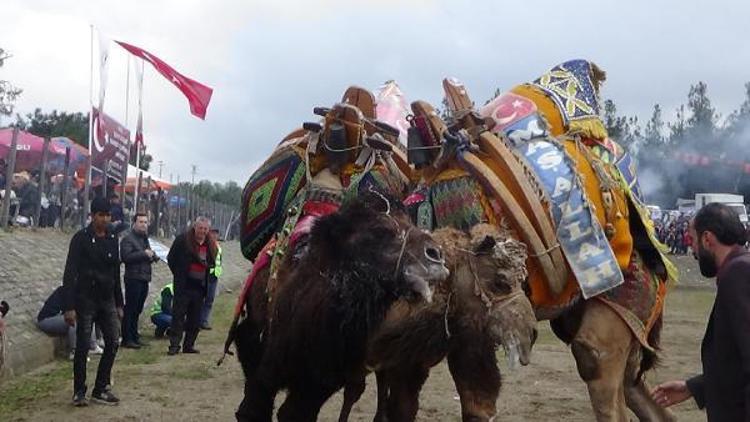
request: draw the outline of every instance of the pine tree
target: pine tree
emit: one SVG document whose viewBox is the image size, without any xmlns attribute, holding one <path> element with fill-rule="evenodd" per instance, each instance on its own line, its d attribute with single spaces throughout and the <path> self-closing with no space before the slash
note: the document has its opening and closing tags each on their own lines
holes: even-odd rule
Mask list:
<svg viewBox="0 0 750 422">
<path fill-rule="evenodd" d="M 22 90 L 14 86 L 9 82 L 4 80 L 0 80 L 0 116 L 8 116 L 12 115 L 15 101 L 22 92 Z M 0 47 L 0 68 L 4 65 L 5 60 L 6 60 L 12 56 Z"/>
<path fill-rule="evenodd" d="M 646 124 L 643 136 L 643 148 L 649 150 L 653 148 L 659 148 L 664 145 L 665 139 L 663 133 L 665 125 L 664 121 L 663 121 L 661 108 L 659 104 L 655 104 L 651 117 Z"/>
</svg>

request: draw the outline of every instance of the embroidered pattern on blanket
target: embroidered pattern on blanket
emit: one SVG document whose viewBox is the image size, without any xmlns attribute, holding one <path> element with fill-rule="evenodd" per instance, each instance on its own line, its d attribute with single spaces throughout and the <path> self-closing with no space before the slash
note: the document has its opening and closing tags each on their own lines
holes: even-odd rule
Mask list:
<svg viewBox="0 0 750 422">
<path fill-rule="evenodd" d="M 292 200 L 306 182 L 304 161 L 294 149 L 290 148 L 276 153 L 265 162 L 251 177 L 243 190 L 241 248 L 244 256 L 251 260 L 255 259 L 260 250 L 283 223 L 287 209 Z"/>
<path fill-rule="evenodd" d="M 589 203 L 574 169 L 574 165 L 561 146 L 548 138 L 539 138 L 532 141 L 518 144 L 517 149 L 537 175 L 550 200 L 551 209 L 559 241 L 584 297 L 589 298 L 622 284 L 623 278 L 613 251 L 602 228 L 589 207 Z"/>
<path fill-rule="evenodd" d="M 481 186 L 472 176 L 462 176 L 451 179 L 436 181 L 430 187 L 430 200 L 434 214 L 435 223 L 438 228 L 448 226 L 463 230 L 467 230 L 477 224 L 488 222 L 483 204 L 483 192 Z"/>
<path fill-rule="evenodd" d="M 662 311 L 666 292 L 665 283 L 645 266 L 640 256 L 634 250 L 629 267 L 624 273 L 624 284 L 612 289 L 597 297 L 615 311 L 631 329 L 643 346 L 653 350 L 647 339 L 650 331 Z"/>
<path fill-rule="evenodd" d="M 548 94 L 558 106 L 566 125 L 571 121 L 585 119 L 598 118 L 599 112 L 599 104 L 594 84 L 591 78 L 590 62 L 583 60 L 571 60 L 556 66 L 532 83 Z"/>
</svg>

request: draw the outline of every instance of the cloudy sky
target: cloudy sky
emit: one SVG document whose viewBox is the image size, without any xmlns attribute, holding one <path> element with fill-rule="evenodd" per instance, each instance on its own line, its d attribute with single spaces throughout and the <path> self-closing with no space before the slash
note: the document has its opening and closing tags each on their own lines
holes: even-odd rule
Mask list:
<svg viewBox="0 0 750 422">
<path fill-rule="evenodd" d="M 409 101 L 424 99 L 437 104 L 442 97 L 441 79 L 453 75 L 464 82 L 477 103 L 486 101 L 497 88 L 505 89 L 535 78 L 555 64 L 575 57 L 593 60 L 609 74 L 602 96 L 614 99 L 620 112 L 647 118 L 654 104 L 659 102 L 670 118 L 676 106 L 685 102 L 689 86 L 700 80 L 707 82 L 711 99 L 722 114 L 727 115 L 743 101 L 743 83 L 750 81 L 749 2 L 740 0 L 688 1 L 683 0 L 645 1 L 470 1 L 316 1 L 136 0 L 126 1 L 3 0 L 0 46 L 14 55 L 0 70 L 0 77 L 25 90 L 16 108 L 22 115 L 36 108 L 86 112 L 89 106 L 90 24 L 102 35 L 135 44 L 162 58 L 184 74 L 215 88 L 205 122 L 191 116 L 184 96 L 147 65 L 144 86 L 144 131 L 149 153 L 164 162 L 163 177 L 188 179 L 191 164 L 198 165 L 198 177 L 218 181 L 237 180 L 241 185 L 284 135 L 313 116 L 312 106 L 334 104 L 348 85 L 355 84 L 374 89 L 387 79 L 397 79 Z M 105 111 L 125 122 L 127 52 L 112 45 Z M 134 95 L 130 103 L 129 127 L 135 127 Z"/>
</svg>

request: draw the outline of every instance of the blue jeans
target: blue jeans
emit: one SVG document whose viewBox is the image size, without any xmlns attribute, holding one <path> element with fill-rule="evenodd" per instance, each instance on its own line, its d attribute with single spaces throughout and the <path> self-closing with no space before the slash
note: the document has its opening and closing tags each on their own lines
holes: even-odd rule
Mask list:
<svg viewBox="0 0 750 422">
<path fill-rule="evenodd" d="M 207 293 L 202 306 L 201 311 L 200 322 L 201 326 L 205 326 L 209 325 L 209 319 L 216 293 L 218 283 L 218 279 L 212 276 L 209 276 L 207 287 Z"/>
<path fill-rule="evenodd" d="M 168 314 L 162 313 L 155 314 L 151 316 L 151 320 L 160 331 L 163 331 L 170 327 L 172 320 L 172 316 Z"/>
</svg>

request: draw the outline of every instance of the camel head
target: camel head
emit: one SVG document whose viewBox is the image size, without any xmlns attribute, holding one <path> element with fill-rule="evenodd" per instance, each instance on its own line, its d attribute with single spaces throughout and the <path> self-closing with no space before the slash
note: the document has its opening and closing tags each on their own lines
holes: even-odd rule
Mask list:
<svg viewBox="0 0 750 422">
<path fill-rule="evenodd" d="M 480 224 L 473 227 L 468 235 L 461 237 L 453 237 L 453 246 L 448 258 L 453 292 L 455 296 L 455 305 L 463 316 L 461 320 L 465 323 L 476 325 L 476 329 L 486 334 L 490 340 L 504 348 L 511 367 L 519 363 L 526 366 L 529 362 L 532 346 L 537 336 L 535 315 L 523 288 L 527 274 L 525 263 L 527 256 L 526 248 L 524 244 L 510 237 L 508 233 L 492 225 Z M 436 238 L 441 239 L 436 232 Z"/>
<path fill-rule="evenodd" d="M 380 284 L 387 291 L 410 300 L 424 300 L 431 303 L 435 285 L 445 280 L 449 275 L 440 245 L 435 241 L 429 233 L 414 226 L 399 201 L 374 192 L 365 192 L 352 202 L 344 205 L 338 212 L 320 219 L 315 225 L 311 234 L 311 250 L 322 248 L 329 263 L 340 271 L 350 271 L 360 277 L 364 275 L 369 279 Z"/>
</svg>

